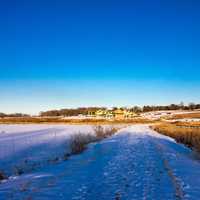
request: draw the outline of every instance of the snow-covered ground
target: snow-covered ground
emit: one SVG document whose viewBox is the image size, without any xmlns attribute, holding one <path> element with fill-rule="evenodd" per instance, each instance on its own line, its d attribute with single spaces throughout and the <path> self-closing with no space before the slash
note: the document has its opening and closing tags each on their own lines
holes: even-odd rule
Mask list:
<svg viewBox="0 0 200 200">
<path fill-rule="evenodd" d="M 172 139 L 166 136 L 162 136 L 151 130 L 146 125 L 138 125 L 122 129 L 114 136 L 97 143 L 89 145 L 89 148 L 81 154 L 70 157 L 67 161 L 52 165 L 47 165 L 30 173 L 26 173 L 17 177 L 12 177 L 8 180 L 0 183 L 0 200 L 14 199 L 18 200 L 22 199 L 61 200 L 108 200 L 112 199 L 117 200 L 175 200 L 179 199 L 192 200 L 199 200 L 200 194 L 200 161 L 196 159 L 191 150 L 177 143 Z"/>
<path fill-rule="evenodd" d="M 184 114 L 200 113 L 200 111 L 198 110 L 191 111 L 187 111 L 171 110 L 164 110 L 162 111 L 154 111 L 142 113 L 141 116 L 147 119 L 154 120 L 159 119 L 165 117 L 172 117 L 173 115 Z"/>
<path fill-rule="evenodd" d="M 0 171 L 2 171 L 8 175 L 12 175 L 14 173 L 23 169 L 23 171 L 29 171 L 35 168 L 41 167 L 41 166 L 46 164 L 49 160 L 53 160 L 60 157 L 65 153 L 70 152 L 68 143 L 71 135 L 76 134 L 80 132 L 84 134 L 93 133 L 92 126 L 82 125 L 20 125 L 0 125 Z"/>
</svg>

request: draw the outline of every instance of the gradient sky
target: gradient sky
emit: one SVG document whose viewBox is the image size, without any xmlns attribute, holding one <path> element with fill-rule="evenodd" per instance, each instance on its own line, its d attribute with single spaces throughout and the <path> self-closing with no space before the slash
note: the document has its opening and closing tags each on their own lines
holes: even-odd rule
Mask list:
<svg viewBox="0 0 200 200">
<path fill-rule="evenodd" d="M 0 12 L 0 102 L 0 112 L 11 113 L 15 112 L 36 113 L 43 110 L 83 106 L 126 106 L 150 104 L 149 105 L 178 103 L 182 100 L 186 103 L 193 102 L 200 103 L 200 0 L 138 0 L 127 1 L 96 0 L 90 1 L 75 0 L 71 1 L 65 0 L 31 0 L 25 1 L 20 0 L 10 1 L 1 1 Z"/>
</svg>

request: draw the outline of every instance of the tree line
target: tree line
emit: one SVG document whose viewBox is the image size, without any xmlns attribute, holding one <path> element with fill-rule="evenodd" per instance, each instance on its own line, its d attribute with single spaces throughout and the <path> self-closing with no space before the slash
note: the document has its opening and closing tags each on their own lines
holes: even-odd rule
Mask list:
<svg viewBox="0 0 200 200">
<path fill-rule="evenodd" d="M 81 107 L 79 108 L 69 109 L 53 110 L 48 111 L 44 112 L 40 112 L 40 116 L 71 116 L 86 115 L 90 112 L 95 112 L 100 109 L 106 110 L 106 108 L 104 107 Z"/>
<path fill-rule="evenodd" d="M 169 110 L 191 110 L 200 109 L 200 104 L 190 103 L 188 105 L 184 105 L 184 103 L 179 103 L 181 104 L 172 104 L 165 106 L 144 106 L 142 110 L 144 112 L 154 111 Z"/>
<path fill-rule="evenodd" d="M 172 104 L 165 106 L 149 106 L 149 105 L 141 107 L 137 106 L 131 107 L 132 108 L 120 107 L 121 108 L 113 107 L 111 110 L 113 111 L 117 109 L 126 110 L 128 110 L 137 113 L 154 111 L 169 110 L 191 110 L 200 109 L 200 104 L 191 103 L 187 105 L 184 105 L 184 103 L 179 103 L 181 104 Z M 103 110 L 107 110 L 107 108 L 105 107 L 81 107 L 83 108 L 70 109 L 52 110 L 40 113 L 40 116 L 71 116 L 86 115 L 89 113 L 95 112 L 100 109 Z"/>
<path fill-rule="evenodd" d="M 170 110 L 191 110 L 200 109 L 200 104 L 191 103 L 187 105 L 184 105 L 184 103 L 179 103 L 181 104 L 172 104 L 165 106 L 153 106 L 147 105 L 142 107 L 136 106 L 130 108 L 122 107 L 119 108 L 115 107 L 112 108 L 113 111 L 117 109 L 125 110 L 129 110 L 136 113 L 147 112 L 153 111 Z M 100 109 L 103 110 L 107 110 L 107 108 L 105 107 L 79 107 L 81 108 L 67 109 L 69 108 L 57 110 L 52 110 L 41 112 L 40 112 L 39 116 L 44 117 L 67 116 L 71 116 L 86 115 L 89 113 L 94 113 L 98 110 Z M 0 111 L 0 117 L 30 117 L 30 115 L 19 113 L 9 114 L 1 113 Z"/>
<path fill-rule="evenodd" d="M 21 113 L 19 113 L 7 114 L 0 112 L 0 116 L 1 118 L 6 117 L 30 117 L 30 115 Z"/>
</svg>

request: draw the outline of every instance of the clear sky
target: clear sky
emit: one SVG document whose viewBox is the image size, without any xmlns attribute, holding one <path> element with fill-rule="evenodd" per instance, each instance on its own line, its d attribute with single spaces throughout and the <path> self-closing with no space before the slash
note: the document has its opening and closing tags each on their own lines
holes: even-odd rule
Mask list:
<svg viewBox="0 0 200 200">
<path fill-rule="evenodd" d="M 11 1 L 1 1 L 0 12 L 0 102 L 0 112 L 16 112 L 37 113 L 43 110 L 83 106 L 126 106 L 150 104 L 151 105 L 177 103 L 181 101 L 200 103 L 200 1 L 196 0 L 123 0 L 119 1 L 115 0 L 75 0 L 71 1 L 65 0 L 19 0 Z"/>
</svg>

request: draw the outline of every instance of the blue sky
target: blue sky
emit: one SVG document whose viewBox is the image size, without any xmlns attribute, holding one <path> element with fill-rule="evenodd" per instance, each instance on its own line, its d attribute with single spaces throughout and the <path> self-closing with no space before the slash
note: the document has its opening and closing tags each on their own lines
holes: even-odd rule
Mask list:
<svg viewBox="0 0 200 200">
<path fill-rule="evenodd" d="M 109 0 L 93 1 L 35 0 L 24 1 L 20 0 L 1 2 L 0 15 L 1 19 L 0 46 L 0 112 L 16 112 L 37 113 L 42 110 L 54 109 L 83 106 L 125 106 L 151 104 L 166 104 L 184 102 L 194 102 L 199 103 L 200 95 L 200 37 L 200 2 L 196 0 L 167 0 L 113 1 Z"/>
</svg>

